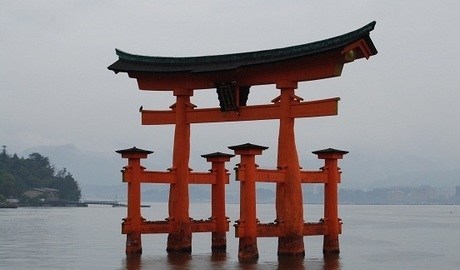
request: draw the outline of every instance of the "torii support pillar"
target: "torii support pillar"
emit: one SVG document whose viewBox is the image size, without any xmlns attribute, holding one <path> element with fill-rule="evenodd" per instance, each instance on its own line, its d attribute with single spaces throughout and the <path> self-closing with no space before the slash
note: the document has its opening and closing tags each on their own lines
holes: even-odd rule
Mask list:
<svg viewBox="0 0 460 270">
<path fill-rule="evenodd" d="M 238 167 L 238 171 L 244 171 L 245 177 L 240 179 L 240 218 L 235 226 L 239 233 L 239 240 L 238 257 L 240 261 L 253 261 L 258 259 L 259 255 L 257 245 L 257 229 L 256 206 L 256 195 L 255 178 L 256 170 L 255 155 L 261 155 L 263 150 L 266 150 L 268 147 L 247 143 L 235 146 L 230 146 L 229 149 L 234 150 L 235 154 L 241 156 L 241 161 Z"/>
<path fill-rule="evenodd" d="M 292 106 L 298 104 L 302 99 L 295 95 L 295 90 L 297 87 L 297 82 L 285 82 L 277 82 L 277 87 L 281 92 L 279 97 L 272 101 L 280 104 L 280 115 L 278 145 L 278 154 L 277 163 L 278 169 L 286 170 L 285 178 L 283 182 L 277 183 L 276 190 L 276 218 L 284 223 L 283 233 L 278 239 L 278 256 L 305 256 L 303 236 L 303 209 L 300 170 L 299 162 L 295 140 L 294 123 L 295 119 L 292 116 Z"/>
<path fill-rule="evenodd" d="M 225 167 L 225 162 L 228 162 L 234 155 L 217 152 L 204 155 L 201 156 L 207 159 L 207 162 L 212 162 L 212 168 L 210 171 L 216 175 L 215 183 L 212 184 L 211 196 L 212 206 L 212 215 L 211 219 L 216 222 L 216 227 L 212 234 L 212 243 L 211 245 L 212 253 L 226 253 L 226 233 L 228 230 L 228 225 L 229 221 L 225 209 L 225 184 L 228 184 L 228 171 Z"/>
<path fill-rule="evenodd" d="M 349 152 L 330 148 L 312 152 L 317 155 L 319 159 L 325 159 L 325 165 L 322 169 L 327 172 L 327 183 L 325 183 L 324 196 L 324 222 L 327 226 L 327 231 L 324 236 L 323 245 L 323 255 L 335 254 L 339 254 L 340 250 L 339 245 L 340 221 L 338 214 L 338 183 L 340 183 L 340 169 L 338 166 L 338 159 L 342 159 L 344 154 Z"/>
<path fill-rule="evenodd" d="M 132 229 L 127 233 L 126 250 L 126 255 L 137 254 L 142 254 L 141 231 L 142 218 L 141 215 L 141 188 L 140 184 L 141 173 L 143 169 L 140 164 L 140 159 L 144 159 L 153 152 L 151 151 L 144 150 L 133 147 L 133 148 L 115 151 L 123 156 L 122 158 L 128 158 L 128 164 L 122 172 L 123 174 L 123 181 L 128 181 L 127 204 L 127 216 L 124 220 L 124 224 L 129 226 Z M 126 177 L 127 174 L 131 174 L 131 177 Z M 129 181 L 125 180 L 129 178 Z"/>
<path fill-rule="evenodd" d="M 187 120 L 187 110 L 191 107 L 190 98 L 193 94 L 193 91 L 189 89 L 175 89 L 174 94 L 176 97 L 176 102 L 172 107 L 175 113 L 175 125 L 173 155 L 173 165 L 171 169 L 175 174 L 175 183 L 170 184 L 169 205 L 169 219 L 172 224 L 172 231 L 168 234 L 167 247 L 167 252 L 180 252 L 191 253 L 192 234 L 191 225 L 189 214 L 189 191 L 188 189 L 190 168 L 189 170 L 190 147 L 190 124 Z"/>
</svg>

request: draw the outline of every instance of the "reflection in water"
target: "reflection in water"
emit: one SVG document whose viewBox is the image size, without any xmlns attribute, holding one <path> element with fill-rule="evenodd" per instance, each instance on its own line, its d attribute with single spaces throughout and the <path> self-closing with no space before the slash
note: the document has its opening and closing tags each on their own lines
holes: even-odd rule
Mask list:
<svg viewBox="0 0 460 270">
<path fill-rule="evenodd" d="M 126 263 L 126 269 L 129 270 L 134 270 L 143 269 L 141 268 L 142 266 L 141 259 L 141 255 L 134 255 L 136 254 L 127 256 L 125 261 Z"/>
<path fill-rule="evenodd" d="M 182 253 L 178 252 L 176 253 L 168 253 L 167 257 L 167 261 L 169 265 L 174 266 L 175 269 L 189 269 L 189 265 L 192 258 L 191 254 L 187 253 Z"/>
<path fill-rule="evenodd" d="M 211 261 L 216 262 L 225 262 L 227 259 L 227 253 L 212 253 L 211 257 Z"/>
<path fill-rule="evenodd" d="M 339 259 L 340 259 L 339 255 L 325 255 L 322 260 L 318 258 L 319 259 L 307 259 L 296 257 L 283 256 L 278 258 L 278 265 L 277 269 L 282 270 L 286 269 L 301 270 L 307 269 L 330 270 L 340 270 L 340 264 Z"/>
<path fill-rule="evenodd" d="M 289 256 L 281 256 L 279 257 L 278 258 L 278 265 L 277 269 L 281 270 L 284 269 L 301 270 L 306 269 L 305 264 L 307 263 L 304 259 L 303 257 Z"/>
<path fill-rule="evenodd" d="M 324 255 L 323 261 L 324 259 L 324 265 L 323 269 L 326 270 L 341 270 L 339 258 L 340 259 L 339 255 L 335 254 L 332 254 L 328 255 Z"/>
<path fill-rule="evenodd" d="M 328 270 L 341 270 L 339 255 L 327 255 L 322 258 L 312 259 L 307 259 L 296 257 L 291 257 L 287 256 L 279 257 L 277 261 L 261 261 L 253 263 L 246 263 L 238 262 L 235 258 L 231 258 L 225 253 L 209 254 L 193 255 L 181 253 L 172 253 L 165 256 L 157 256 L 151 257 L 147 256 L 133 255 L 127 256 L 124 262 L 126 270 L 155 269 L 243 269 L 247 270 L 268 269 L 277 269 L 282 270 L 286 269 L 301 270 L 307 269 Z"/>
<path fill-rule="evenodd" d="M 262 269 L 257 267 L 257 262 L 255 261 L 246 261 L 244 262 L 238 262 L 238 269 L 253 270 L 258 269 Z"/>
</svg>

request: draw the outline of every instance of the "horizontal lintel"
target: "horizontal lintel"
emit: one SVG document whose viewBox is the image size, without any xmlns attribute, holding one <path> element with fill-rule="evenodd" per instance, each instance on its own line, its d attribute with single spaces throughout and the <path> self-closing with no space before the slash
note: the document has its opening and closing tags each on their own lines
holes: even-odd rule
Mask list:
<svg viewBox="0 0 460 270">
<path fill-rule="evenodd" d="M 257 171 L 256 169 L 255 180 L 257 182 L 269 182 L 280 183 L 285 181 L 286 176 L 285 171 L 277 170 L 262 169 L 258 169 Z"/>
<path fill-rule="evenodd" d="M 327 183 L 328 181 L 328 176 L 327 172 L 323 171 L 302 171 L 300 172 L 301 182 L 304 183 Z"/>
<path fill-rule="evenodd" d="M 216 174 L 212 173 L 196 172 L 191 172 L 189 175 L 189 184 L 215 184 L 216 182 Z"/>
<path fill-rule="evenodd" d="M 173 172 L 169 172 L 149 171 L 145 171 L 141 173 L 141 182 L 144 183 L 175 183 L 175 173 Z"/>
<path fill-rule="evenodd" d="M 187 109 L 187 119 L 189 123 L 204 123 L 221 122 L 244 121 L 264 120 L 279 119 L 280 115 L 280 107 L 278 103 L 276 104 L 263 105 L 243 106 L 239 107 L 237 112 L 222 112 L 219 108 Z M 337 115 L 338 111 L 338 104 L 339 98 L 331 98 L 329 99 L 319 100 L 295 103 L 291 104 L 291 117 L 296 118 L 330 116 Z M 176 116 L 176 111 L 172 110 L 165 111 L 141 110 L 143 125 L 156 125 L 175 124 Z"/>
</svg>

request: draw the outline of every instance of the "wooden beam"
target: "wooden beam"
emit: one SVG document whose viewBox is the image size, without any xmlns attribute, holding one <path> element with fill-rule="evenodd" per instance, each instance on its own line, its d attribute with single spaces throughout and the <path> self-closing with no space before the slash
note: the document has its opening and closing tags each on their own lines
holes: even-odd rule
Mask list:
<svg viewBox="0 0 460 270">
<path fill-rule="evenodd" d="M 285 181 L 286 176 L 286 172 L 281 170 L 257 169 L 259 170 L 256 170 L 255 181 L 258 182 L 269 182 L 280 183 Z"/>
<path fill-rule="evenodd" d="M 267 105 L 242 106 L 238 108 L 238 112 L 227 112 L 223 113 L 219 108 L 189 109 L 187 112 L 187 121 L 190 123 L 204 123 L 221 122 L 244 121 L 264 120 L 279 119 L 280 111 L 279 104 L 271 104 Z M 291 117 L 294 118 L 316 117 L 323 116 L 332 116 L 338 114 L 338 101 L 341 99 L 337 97 L 328 99 L 294 103 L 291 106 Z M 175 111 L 173 110 L 163 111 L 141 110 L 142 124 L 145 125 L 158 125 L 175 124 Z"/>
<path fill-rule="evenodd" d="M 189 184 L 215 184 L 216 182 L 216 174 L 212 173 L 196 172 L 191 172 L 189 175 Z"/>
<path fill-rule="evenodd" d="M 327 183 L 328 181 L 328 176 L 327 172 L 323 171 L 302 171 L 300 172 L 301 176 L 301 182 L 304 183 Z"/>
<path fill-rule="evenodd" d="M 143 183 L 175 183 L 175 173 L 173 172 L 167 172 L 149 171 L 145 171 L 141 173 L 141 177 L 140 181 Z"/>
<path fill-rule="evenodd" d="M 280 73 L 285 80 L 299 82 L 317 80 L 327 78 L 340 76 L 343 68 L 344 63 L 343 56 L 340 50 L 335 50 L 325 54 L 303 57 L 272 63 L 268 63 L 252 66 L 242 66 L 237 69 L 225 70 L 221 70 L 213 72 L 199 72 L 191 73 L 187 71 L 175 72 L 156 72 L 131 71 L 127 72 L 129 77 L 137 79 L 138 87 L 141 90 L 156 91 L 170 91 L 176 88 L 201 89 L 209 89 L 216 88 L 212 85 L 217 82 L 223 82 L 236 81 L 239 85 L 254 86 L 259 85 L 276 84 L 280 77 Z"/>
</svg>

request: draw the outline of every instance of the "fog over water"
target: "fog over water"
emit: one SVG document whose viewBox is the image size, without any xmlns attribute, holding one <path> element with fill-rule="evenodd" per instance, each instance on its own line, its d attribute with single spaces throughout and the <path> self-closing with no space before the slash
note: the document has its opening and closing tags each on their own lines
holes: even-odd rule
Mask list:
<svg viewBox="0 0 460 270">
<path fill-rule="evenodd" d="M 139 108 L 163 110 L 175 102 L 171 93 L 139 91 L 136 82 L 123 74 L 115 74 L 106 68 L 117 59 L 115 47 L 134 54 L 160 56 L 185 56 L 208 55 L 261 50 L 303 44 L 347 33 L 375 20 L 377 24 L 371 36 L 379 53 L 368 60 L 362 59 L 345 65 L 342 77 L 299 84 L 296 94 L 307 100 L 340 97 L 339 116 L 296 120 L 297 145 L 302 167 L 314 169 L 320 166 L 310 151 L 331 147 L 351 151 L 342 163 L 344 186 L 355 187 L 402 184 L 427 184 L 452 186 L 458 184 L 458 159 L 460 130 L 459 79 L 460 67 L 456 63 L 459 59 L 460 1 L 447 0 L 440 4 L 434 1 L 363 1 L 325 3 L 321 1 L 292 1 L 288 3 L 276 1 L 139 1 L 134 4 L 123 1 L 76 2 L 72 1 L 14 1 L 0 0 L 0 89 L 1 93 L 0 120 L 0 145 L 7 145 L 10 153 L 26 153 L 38 149 L 51 153 L 59 146 L 62 151 L 50 157 L 58 166 L 68 168 L 82 184 L 111 184 L 119 180 L 118 173 L 123 163 L 113 150 L 136 146 L 156 151 L 147 164 L 149 168 L 164 170 L 171 166 L 173 127 L 140 126 Z M 193 125 L 192 130 L 191 168 L 207 171 L 208 166 L 199 155 L 217 151 L 228 152 L 227 146 L 248 142 L 270 146 L 258 162 L 265 167 L 274 167 L 276 157 L 277 121 Z M 273 85 L 252 88 L 249 98 L 251 104 L 267 103 L 279 94 Z M 216 93 L 209 91 L 196 91 L 191 101 L 199 107 L 218 106 Z"/>
</svg>

